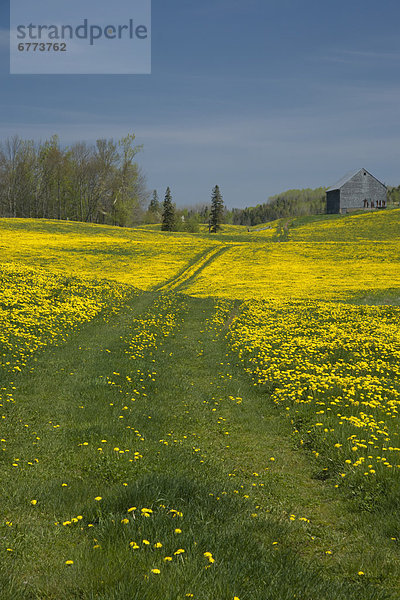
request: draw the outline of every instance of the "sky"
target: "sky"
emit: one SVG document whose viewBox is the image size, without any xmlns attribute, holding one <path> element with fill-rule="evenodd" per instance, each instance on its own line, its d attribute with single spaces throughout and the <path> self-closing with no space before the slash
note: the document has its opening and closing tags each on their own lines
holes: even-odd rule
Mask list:
<svg viewBox="0 0 400 600">
<path fill-rule="evenodd" d="M 0 140 L 16 134 L 24 138 L 42 140 L 57 132 L 64 145 L 83 140 L 93 142 L 99 138 L 119 138 L 133 132 L 138 143 L 144 146 L 137 159 L 146 174 L 149 190 L 157 189 L 161 199 L 169 185 L 176 205 L 185 206 L 210 202 L 212 188 L 218 183 L 228 208 L 254 206 L 287 189 L 329 186 L 349 171 L 364 167 L 387 185 L 400 185 L 400 50 L 399 37 L 400 3 L 396 0 L 336 0 L 332 2 L 315 0 L 152 0 L 152 73 L 144 75 L 9 75 L 9 0 L 0 0 Z M 96 10 L 97 0 L 84 0 Z M 112 0 L 114 6 L 127 0 Z"/>
</svg>

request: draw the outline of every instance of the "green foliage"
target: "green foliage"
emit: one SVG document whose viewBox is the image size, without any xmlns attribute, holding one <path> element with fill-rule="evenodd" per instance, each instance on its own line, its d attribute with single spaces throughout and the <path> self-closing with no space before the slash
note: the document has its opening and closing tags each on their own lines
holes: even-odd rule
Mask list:
<svg viewBox="0 0 400 600">
<path fill-rule="evenodd" d="M 400 205 L 400 186 L 395 187 L 389 186 L 388 189 L 388 205 L 392 207 L 399 207 Z"/>
<path fill-rule="evenodd" d="M 153 190 L 153 192 L 151 200 L 143 220 L 145 224 L 157 224 L 161 222 L 162 209 L 161 202 L 160 204 L 157 190 Z"/>
<path fill-rule="evenodd" d="M 254 207 L 233 210 L 233 223 L 241 225 L 253 226 L 270 221 L 293 216 L 309 215 L 326 212 L 325 188 L 316 188 L 318 189 L 289 190 L 269 198 L 268 202 Z"/>
<path fill-rule="evenodd" d="M 184 230 L 190 233 L 198 233 L 200 229 L 199 224 L 199 219 L 194 215 L 185 219 L 184 228 Z"/>
<path fill-rule="evenodd" d="M 90 146 L 82 142 L 76 143 L 69 147 L 62 147 L 56 135 L 36 146 L 32 140 L 24 140 L 15 135 L 0 145 L 0 216 L 19 218 L 38 218 L 72 220 L 123 226 L 128 226 L 137 221 L 141 211 L 141 206 L 147 198 L 145 179 L 143 174 L 135 161 L 135 157 L 142 147 L 134 145 L 135 135 L 131 134 L 116 142 L 112 140 L 98 139 L 95 145 Z"/>
<path fill-rule="evenodd" d="M 163 204 L 163 210 L 161 226 L 161 231 L 176 231 L 176 225 L 175 208 L 172 202 L 172 198 L 170 189 L 171 188 L 167 187 Z"/>
<path fill-rule="evenodd" d="M 155 213 L 159 213 L 160 211 L 160 204 L 157 190 L 154 190 L 153 192 L 151 201 L 148 208 L 149 212 Z"/>
<path fill-rule="evenodd" d="M 224 212 L 224 206 L 222 197 L 218 184 L 213 188 L 211 205 L 210 220 L 210 233 L 217 233 L 221 228 Z"/>
</svg>

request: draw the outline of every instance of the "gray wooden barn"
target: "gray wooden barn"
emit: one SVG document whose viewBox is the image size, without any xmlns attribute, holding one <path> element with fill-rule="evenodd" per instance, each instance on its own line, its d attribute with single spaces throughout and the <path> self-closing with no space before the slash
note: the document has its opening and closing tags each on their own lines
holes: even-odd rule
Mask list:
<svg viewBox="0 0 400 600">
<path fill-rule="evenodd" d="M 340 213 L 345 213 L 358 210 L 369 210 L 382 209 L 386 208 L 387 200 L 387 187 L 365 169 L 360 169 L 346 175 L 339 181 L 328 189 L 326 193 L 327 209 L 327 214 Z"/>
</svg>

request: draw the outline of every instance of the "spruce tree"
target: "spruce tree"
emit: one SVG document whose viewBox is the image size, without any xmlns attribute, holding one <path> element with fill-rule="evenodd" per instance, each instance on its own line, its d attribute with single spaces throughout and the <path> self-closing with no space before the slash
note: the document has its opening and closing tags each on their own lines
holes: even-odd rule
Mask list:
<svg viewBox="0 0 400 600">
<path fill-rule="evenodd" d="M 172 202 L 171 192 L 169 186 L 167 188 L 163 204 L 163 209 L 161 229 L 163 231 L 175 231 L 175 208 Z"/>
<path fill-rule="evenodd" d="M 154 190 L 153 193 L 152 197 L 148 210 L 153 213 L 159 213 L 160 211 L 160 205 L 157 190 Z"/>
<path fill-rule="evenodd" d="M 221 229 L 221 225 L 223 218 L 224 206 L 222 196 L 218 185 L 216 185 L 212 193 L 212 197 L 210 217 L 210 232 L 215 233 Z"/>
</svg>

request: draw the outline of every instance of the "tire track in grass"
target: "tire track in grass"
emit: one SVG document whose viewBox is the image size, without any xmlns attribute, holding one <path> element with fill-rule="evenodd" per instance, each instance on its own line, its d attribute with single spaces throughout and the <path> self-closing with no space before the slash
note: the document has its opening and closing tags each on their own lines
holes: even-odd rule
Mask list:
<svg viewBox="0 0 400 600">
<path fill-rule="evenodd" d="M 154 291 L 176 291 L 174 292 L 182 291 L 187 288 L 204 269 L 225 252 L 232 247 L 232 245 L 226 246 L 216 246 L 204 252 L 197 256 L 194 262 L 185 267 L 179 274 L 169 281 L 161 285 L 154 288 Z"/>
<path fill-rule="evenodd" d="M 350 505 L 337 494 L 331 483 L 314 479 L 314 467 L 307 455 L 293 448 L 290 422 L 269 400 L 264 390 L 257 388 L 227 347 L 224 337 L 227 325 L 238 309 L 237 303 L 232 302 L 232 309 L 222 325 L 221 320 L 205 319 L 204 315 L 211 316 L 211 300 L 190 299 L 188 312 L 181 330 L 169 342 L 169 360 L 159 363 L 158 384 L 152 388 L 154 440 L 160 435 L 160 442 L 178 456 L 182 449 L 192 452 L 193 478 L 198 477 L 201 469 L 205 480 L 219 480 L 219 488 L 211 489 L 211 495 L 218 499 L 232 492 L 230 483 L 236 484 L 237 498 L 248 499 L 248 523 L 260 518 L 259 542 L 267 553 L 271 544 L 261 533 L 261 524 L 267 513 L 272 521 L 288 523 L 294 533 L 273 541 L 291 552 L 297 552 L 307 566 L 311 560 L 317 570 L 322 569 L 331 588 L 325 595 L 305 582 L 305 598 L 341 598 L 335 586 L 355 585 L 348 597 L 391 598 L 388 588 L 399 579 L 399 566 L 395 551 L 386 542 L 376 545 L 370 536 L 369 515 L 352 515 Z M 386 590 L 375 584 L 382 583 L 389 564 L 392 571 Z M 367 572 L 363 594 L 357 590 L 357 580 L 364 575 L 363 568 Z M 287 572 L 288 581 L 294 576 Z M 313 569 L 310 564 L 311 580 Z"/>
<path fill-rule="evenodd" d="M 8 592 L 14 580 L 18 586 L 5 600 L 44 597 L 62 600 L 103 598 L 120 600 L 164 598 L 206 600 L 291 600 L 295 597 L 310 600 L 388 600 L 390 596 L 372 580 L 360 584 L 351 565 L 346 571 L 335 557 L 313 550 L 314 566 L 302 546 L 312 547 L 307 523 L 289 520 L 288 510 L 315 508 L 326 501 L 326 527 L 322 523 L 317 544 L 325 551 L 329 541 L 349 531 L 337 529 L 328 495 L 321 493 L 324 483 L 311 481 L 305 457 L 291 449 L 289 425 L 229 355 L 223 331 L 239 304 L 232 302 L 232 311 L 215 311 L 215 301 L 172 294 L 176 325 L 166 339 L 162 332 L 169 313 L 159 305 L 164 294 L 145 293 L 105 324 L 98 319 L 70 338 L 64 347 L 51 348 L 37 361 L 34 373 L 16 377 L 16 427 L 29 426 L 11 452 L 20 458 L 38 456 L 37 466 L 19 467 L 3 493 L 3 509 L 7 506 L 7 520 L 14 524 L 2 526 L 13 552 L 3 551 L 4 566 L 0 568 L 0 582 Z M 179 519 L 161 514 L 160 503 L 183 513 Z M 151 508 L 152 517 L 132 516 L 133 506 Z M 144 325 L 154 323 L 161 344 Z M 142 458 L 132 461 L 136 449 Z M 162 560 L 164 549 L 171 561 Z M 25 592 L 25 582 L 29 582 L 28 596 Z M 134 550 L 129 543 L 138 541 Z"/>
</svg>

